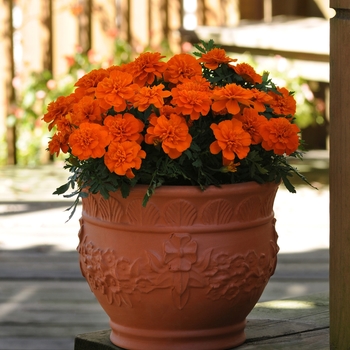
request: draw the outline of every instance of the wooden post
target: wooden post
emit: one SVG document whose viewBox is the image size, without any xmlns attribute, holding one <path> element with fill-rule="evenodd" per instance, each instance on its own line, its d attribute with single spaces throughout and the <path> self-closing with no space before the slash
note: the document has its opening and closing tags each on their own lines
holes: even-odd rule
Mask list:
<svg viewBox="0 0 350 350">
<path fill-rule="evenodd" d="M 330 6 L 336 10 L 336 16 L 330 20 L 330 348 L 336 350 L 350 349 L 350 85 L 349 57 L 350 53 L 350 2 L 346 0 L 330 0 Z"/>
</svg>

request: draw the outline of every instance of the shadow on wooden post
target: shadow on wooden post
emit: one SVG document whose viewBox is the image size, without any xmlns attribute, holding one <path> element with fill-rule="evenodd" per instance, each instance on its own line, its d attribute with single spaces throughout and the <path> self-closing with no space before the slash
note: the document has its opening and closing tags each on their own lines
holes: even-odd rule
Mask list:
<svg viewBox="0 0 350 350">
<path fill-rule="evenodd" d="M 339 350 L 350 349 L 350 330 L 349 326 L 350 318 L 350 225 L 349 213 L 350 207 L 350 188 L 349 184 L 350 176 L 350 125 L 349 121 L 350 101 L 350 72 L 349 65 L 350 43 L 350 2 L 346 0 L 330 0 L 330 5 L 336 12 L 336 16 L 330 20 L 330 131 L 330 348 Z"/>
</svg>

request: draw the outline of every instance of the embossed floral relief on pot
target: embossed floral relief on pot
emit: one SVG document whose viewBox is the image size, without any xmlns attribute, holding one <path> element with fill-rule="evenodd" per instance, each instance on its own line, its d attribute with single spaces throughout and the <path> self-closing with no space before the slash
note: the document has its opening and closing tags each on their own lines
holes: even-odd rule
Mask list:
<svg viewBox="0 0 350 350">
<path fill-rule="evenodd" d="M 213 248 L 202 251 L 198 251 L 198 243 L 189 233 L 173 233 L 167 236 L 158 250 L 146 250 L 143 256 L 133 260 L 125 256 L 118 256 L 113 249 L 103 249 L 96 247 L 89 237 L 83 235 L 84 225 L 81 221 L 80 243 L 78 249 L 81 256 L 80 261 L 81 269 L 92 290 L 97 290 L 105 296 L 109 304 L 116 304 L 121 307 L 125 306 L 132 307 L 134 302 L 142 299 L 142 294 L 150 293 L 156 289 L 163 289 L 165 293 L 171 293 L 174 305 L 179 309 L 184 308 L 190 297 L 191 288 L 201 288 L 208 299 L 215 300 L 226 299 L 232 304 L 238 302 L 238 293 L 247 293 L 265 286 L 274 271 L 276 264 L 278 248 L 275 240 L 270 240 L 270 247 L 269 256 L 250 250 L 245 254 L 232 254 Z"/>
<path fill-rule="evenodd" d="M 199 207 L 189 200 L 181 199 L 169 200 L 164 206 L 158 207 L 154 202 L 149 202 L 146 207 L 142 207 L 142 198 L 130 199 L 127 206 L 121 204 L 116 198 L 112 197 L 106 200 L 101 196 L 90 196 L 89 200 L 83 199 L 85 212 L 89 215 L 106 221 L 133 224 L 137 224 L 153 226 L 165 224 L 175 226 L 191 226 L 195 224 L 215 225 L 236 222 L 248 222 L 260 218 L 265 217 L 271 213 L 274 199 L 276 193 L 272 193 L 268 196 L 252 195 L 240 201 L 234 208 L 231 202 L 225 199 L 216 199 L 205 201 L 203 205 Z"/>
</svg>

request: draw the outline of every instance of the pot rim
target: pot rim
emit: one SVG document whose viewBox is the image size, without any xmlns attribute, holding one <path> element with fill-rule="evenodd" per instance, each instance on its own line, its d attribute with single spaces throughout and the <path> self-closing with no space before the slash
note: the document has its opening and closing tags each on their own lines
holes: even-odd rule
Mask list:
<svg viewBox="0 0 350 350">
<path fill-rule="evenodd" d="M 276 183 L 275 181 L 260 184 L 254 181 L 247 182 L 228 184 L 223 184 L 219 186 L 211 185 L 206 188 L 202 190 L 199 186 L 191 185 L 162 185 L 156 188 L 154 193 L 151 198 L 154 196 L 161 197 L 166 197 L 173 193 L 175 188 L 178 193 L 181 197 L 181 193 L 193 196 L 199 196 L 203 197 L 207 196 L 211 196 L 215 193 L 219 192 L 224 189 L 225 192 L 230 192 L 237 195 L 242 193 L 255 194 L 260 193 L 266 191 L 266 188 L 271 188 L 271 191 L 274 187 L 277 190 L 281 182 Z M 131 188 L 130 194 L 144 196 L 146 193 L 148 185 L 138 184 Z M 120 196 L 120 190 L 110 193 L 111 196 Z"/>
</svg>

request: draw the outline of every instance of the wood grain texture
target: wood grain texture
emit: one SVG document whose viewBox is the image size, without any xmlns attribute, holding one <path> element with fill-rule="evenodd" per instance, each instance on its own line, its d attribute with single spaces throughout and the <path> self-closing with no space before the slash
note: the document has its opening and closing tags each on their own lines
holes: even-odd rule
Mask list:
<svg viewBox="0 0 350 350">
<path fill-rule="evenodd" d="M 330 7 L 336 9 L 350 9 L 350 4 L 349 0 L 330 0 Z"/>
<path fill-rule="evenodd" d="M 296 298 L 258 303 L 248 318 L 246 329 L 246 333 L 247 339 L 245 343 L 237 348 L 241 350 L 266 349 L 266 350 L 279 349 L 297 350 L 301 349 L 314 350 L 324 350 L 329 349 L 329 329 L 328 306 L 328 295 L 324 293 L 312 295 Z M 122 348 L 112 345 L 109 339 L 110 332 L 108 329 L 94 332 L 81 334 L 76 337 L 75 342 L 75 350 L 118 350 Z"/>
<path fill-rule="evenodd" d="M 330 337 L 331 349 L 350 349 L 350 241 L 350 221 L 349 217 L 350 209 L 350 123 L 349 119 L 350 103 L 350 73 L 349 66 L 350 44 L 350 2 L 346 0 L 333 0 L 330 5 L 336 9 L 336 16 L 330 22 L 330 101 L 330 116 L 331 120 L 330 137 Z"/>
</svg>

